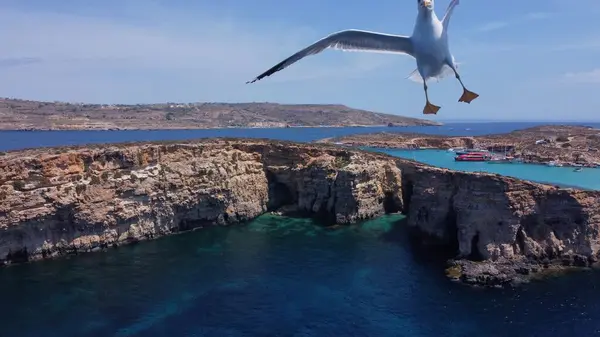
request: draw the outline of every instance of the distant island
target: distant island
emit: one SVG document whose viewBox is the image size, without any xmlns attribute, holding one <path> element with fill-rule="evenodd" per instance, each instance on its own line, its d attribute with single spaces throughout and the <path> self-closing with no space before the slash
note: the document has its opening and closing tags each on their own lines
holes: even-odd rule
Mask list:
<svg viewBox="0 0 600 337">
<path fill-rule="evenodd" d="M 557 166 L 600 166 L 600 129 L 584 126 L 556 125 L 542 125 L 508 133 L 479 136 L 450 136 L 385 132 L 366 134 L 355 134 L 342 137 L 319 140 L 318 143 L 334 143 L 348 146 L 405 149 L 483 149 L 494 152 L 503 153 L 519 158 L 528 163 L 542 163 Z"/>
<path fill-rule="evenodd" d="M 319 127 L 383 126 L 435 126 L 443 124 L 433 121 L 355 109 L 342 105 L 308 104 L 246 103 L 172 103 L 127 105 L 119 104 L 95 104 L 35 101 L 6 98 L 0 98 L 0 130 L 141 130 L 164 129 L 199 129 L 222 128 Z"/>
</svg>

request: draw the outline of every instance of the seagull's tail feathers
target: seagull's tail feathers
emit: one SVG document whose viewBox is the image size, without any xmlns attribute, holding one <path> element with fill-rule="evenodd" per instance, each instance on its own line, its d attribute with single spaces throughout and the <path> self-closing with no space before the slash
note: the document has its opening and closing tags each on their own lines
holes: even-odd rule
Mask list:
<svg viewBox="0 0 600 337">
<path fill-rule="evenodd" d="M 451 75 L 454 76 L 454 71 L 449 66 L 445 65 L 444 65 L 439 73 L 435 75 L 429 76 L 425 79 L 428 81 L 433 79 L 437 81 L 438 82 L 444 78 Z M 406 78 L 417 83 L 423 84 L 425 80 L 423 78 L 418 71 L 418 69 L 414 69 Z M 455 63 L 455 66 L 458 71 L 458 63 Z"/>
<path fill-rule="evenodd" d="M 416 69 L 410 73 L 406 78 L 417 83 L 421 83 L 421 85 L 424 81 L 422 77 L 418 71 L 418 69 Z"/>
</svg>

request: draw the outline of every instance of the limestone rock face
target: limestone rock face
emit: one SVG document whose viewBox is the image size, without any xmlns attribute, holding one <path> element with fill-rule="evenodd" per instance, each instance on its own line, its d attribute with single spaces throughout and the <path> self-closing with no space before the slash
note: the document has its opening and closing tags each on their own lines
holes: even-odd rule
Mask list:
<svg viewBox="0 0 600 337">
<path fill-rule="evenodd" d="M 329 223 L 348 224 L 391 212 L 403 211 L 408 217 L 407 224 L 418 233 L 420 242 L 437 243 L 451 252 L 449 275 L 466 283 L 488 285 L 501 285 L 527 279 L 533 275 L 558 268 L 590 266 L 597 262 L 600 251 L 600 192 L 564 189 L 491 174 L 455 172 L 384 155 L 323 145 L 240 139 L 213 139 L 200 141 L 109 145 L 69 148 L 54 148 L 9 152 L 0 157 L 0 261 L 7 263 L 38 259 L 93 250 L 203 227 L 243 222 L 269 211 L 287 212 L 319 218 Z"/>
<path fill-rule="evenodd" d="M 596 262 L 600 251 L 600 192 L 558 189 L 553 187 L 490 174 L 464 173 L 422 166 L 405 170 L 403 186 L 411 189 L 410 199 L 405 200 L 408 205 L 408 223 L 429 236 L 434 237 L 455 248 L 455 260 L 460 260 L 464 281 L 475 283 L 505 283 L 550 265 L 559 266 L 587 266 Z M 499 272 L 487 273 L 493 269 L 500 269 Z M 477 278 L 483 274 L 487 275 L 485 279 Z"/>
<path fill-rule="evenodd" d="M 237 140 L 213 140 L 195 142 L 164 144 L 109 145 L 86 148 L 41 149 L 8 153 L 0 158 L 0 260 L 5 262 L 29 260 L 91 250 L 207 226 L 242 222 L 283 206 L 339 223 L 349 223 L 383 214 L 387 208 L 398 210 L 402 209 L 401 188 L 401 173 L 393 159 L 364 153 L 263 141 Z"/>
</svg>

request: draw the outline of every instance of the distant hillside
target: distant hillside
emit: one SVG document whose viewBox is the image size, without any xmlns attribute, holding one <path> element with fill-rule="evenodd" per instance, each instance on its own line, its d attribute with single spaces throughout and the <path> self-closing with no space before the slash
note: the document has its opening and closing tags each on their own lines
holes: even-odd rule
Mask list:
<svg viewBox="0 0 600 337">
<path fill-rule="evenodd" d="M 185 104 L 177 103 L 126 105 L 113 105 L 34 101 L 0 98 L 0 130 L 82 130 L 93 129 L 97 130 L 118 129 L 185 129 L 239 127 L 275 127 L 340 126 L 367 126 L 388 125 L 392 126 L 441 125 L 441 123 L 420 119 L 380 113 L 350 108 L 342 105 L 287 105 L 271 103 L 189 103 Z"/>
</svg>

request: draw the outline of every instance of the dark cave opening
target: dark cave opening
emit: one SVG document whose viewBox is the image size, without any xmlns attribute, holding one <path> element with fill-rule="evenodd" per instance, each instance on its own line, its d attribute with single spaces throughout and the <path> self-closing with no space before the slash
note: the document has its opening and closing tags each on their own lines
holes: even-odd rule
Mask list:
<svg viewBox="0 0 600 337">
<path fill-rule="evenodd" d="M 13 251 L 9 252 L 6 257 L 5 260 L 12 263 L 24 263 L 29 261 L 29 256 L 27 248 L 25 248 L 18 250 L 13 252 Z"/>
<path fill-rule="evenodd" d="M 469 256 L 468 257 L 469 260 L 476 261 L 483 261 L 484 259 L 478 247 L 479 241 L 479 232 L 478 232 L 472 237 L 471 244 L 471 251 Z"/>
<path fill-rule="evenodd" d="M 294 196 L 292 192 L 288 186 L 278 181 L 277 177 L 273 172 L 267 171 L 266 175 L 268 183 L 268 188 L 269 198 L 267 206 L 267 211 L 273 211 L 278 209 L 283 206 L 295 204 L 295 200 Z"/>
<path fill-rule="evenodd" d="M 445 241 L 447 245 L 447 249 L 449 253 L 455 256 L 459 254 L 459 248 L 457 216 L 456 212 L 454 208 L 451 204 L 447 213 L 446 214 L 444 221 L 447 229 L 446 229 L 444 241 Z"/>
<path fill-rule="evenodd" d="M 523 228 L 519 228 L 519 229 L 517 232 L 515 241 L 520 254 L 525 254 L 525 237 L 523 232 Z"/>
<path fill-rule="evenodd" d="M 402 211 L 402 206 L 400 201 L 397 197 L 393 192 L 388 191 L 384 193 L 383 205 L 384 211 L 386 214 L 393 213 L 397 213 Z"/>
<path fill-rule="evenodd" d="M 406 176 L 408 175 L 403 175 L 402 178 L 403 185 L 402 186 L 402 200 L 403 198 L 402 212 L 403 214 L 408 215 L 410 208 L 410 203 L 413 192 L 413 184 L 411 180 Z"/>
</svg>

